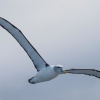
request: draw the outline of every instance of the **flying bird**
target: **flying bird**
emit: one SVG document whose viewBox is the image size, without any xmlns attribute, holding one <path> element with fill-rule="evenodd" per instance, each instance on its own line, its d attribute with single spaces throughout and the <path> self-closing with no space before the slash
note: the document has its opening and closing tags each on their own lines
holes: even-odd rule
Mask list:
<svg viewBox="0 0 100 100">
<path fill-rule="evenodd" d="M 29 83 L 34 84 L 42 82 L 48 81 L 55 78 L 56 77 L 61 74 L 71 73 L 72 74 L 83 74 L 98 77 L 96 78 L 100 78 L 100 71 L 93 69 L 72 69 L 64 70 L 62 65 L 49 65 L 41 56 L 37 51 L 31 44 L 23 34 L 20 30 L 11 23 L 5 19 L 0 17 L 0 26 L 9 32 L 17 41 L 20 45 L 26 52 L 29 57 L 32 61 L 37 71 L 37 74 L 33 77 L 28 80 Z"/>
</svg>

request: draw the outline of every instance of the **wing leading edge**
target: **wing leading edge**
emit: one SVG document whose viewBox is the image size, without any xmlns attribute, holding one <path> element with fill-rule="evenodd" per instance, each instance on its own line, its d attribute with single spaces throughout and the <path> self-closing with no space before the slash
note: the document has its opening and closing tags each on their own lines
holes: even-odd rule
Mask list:
<svg viewBox="0 0 100 100">
<path fill-rule="evenodd" d="M 75 74 L 82 74 L 98 77 L 96 78 L 100 78 L 100 71 L 93 69 L 70 69 L 65 71 L 68 73 Z"/>
<path fill-rule="evenodd" d="M 34 65 L 37 70 L 38 71 L 39 71 L 44 67 L 50 66 L 46 63 L 46 62 L 40 55 L 36 50 L 27 39 L 20 30 L 8 21 L 5 19 L 0 17 L 0 26 L 2 27 L 10 33 L 17 41 L 26 52 L 32 61 Z"/>
</svg>

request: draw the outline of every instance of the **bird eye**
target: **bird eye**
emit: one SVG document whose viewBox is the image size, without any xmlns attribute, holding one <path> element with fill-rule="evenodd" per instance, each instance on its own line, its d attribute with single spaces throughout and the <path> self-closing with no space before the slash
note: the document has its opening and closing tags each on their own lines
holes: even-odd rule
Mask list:
<svg viewBox="0 0 100 100">
<path fill-rule="evenodd" d="M 56 67 L 59 68 L 61 67 Z"/>
</svg>

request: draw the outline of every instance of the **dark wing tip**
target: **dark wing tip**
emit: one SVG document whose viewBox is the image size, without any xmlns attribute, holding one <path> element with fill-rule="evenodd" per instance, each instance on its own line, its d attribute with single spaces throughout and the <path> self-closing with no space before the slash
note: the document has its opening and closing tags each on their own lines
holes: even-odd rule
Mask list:
<svg viewBox="0 0 100 100">
<path fill-rule="evenodd" d="M 99 70 L 91 69 L 70 69 L 65 71 L 68 73 L 75 74 L 83 74 L 91 76 L 96 76 L 94 77 L 100 78 L 100 71 Z"/>
</svg>

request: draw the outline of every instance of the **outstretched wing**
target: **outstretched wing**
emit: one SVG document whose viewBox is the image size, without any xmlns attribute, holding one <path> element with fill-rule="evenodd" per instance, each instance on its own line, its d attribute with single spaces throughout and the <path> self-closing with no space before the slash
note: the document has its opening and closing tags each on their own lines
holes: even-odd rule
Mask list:
<svg viewBox="0 0 100 100">
<path fill-rule="evenodd" d="M 0 17 L 0 26 L 2 27 L 10 33 L 17 41 L 22 47 L 26 52 L 34 64 L 34 65 L 37 70 L 38 71 L 39 71 L 44 67 L 50 66 L 45 62 L 45 61 L 36 50 L 30 43 L 20 30 L 12 24 L 6 20 Z"/>
<path fill-rule="evenodd" d="M 82 74 L 98 77 L 96 78 L 100 78 L 100 71 L 93 69 L 70 69 L 65 71 L 67 72 L 65 73 L 78 74 Z"/>
</svg>

